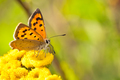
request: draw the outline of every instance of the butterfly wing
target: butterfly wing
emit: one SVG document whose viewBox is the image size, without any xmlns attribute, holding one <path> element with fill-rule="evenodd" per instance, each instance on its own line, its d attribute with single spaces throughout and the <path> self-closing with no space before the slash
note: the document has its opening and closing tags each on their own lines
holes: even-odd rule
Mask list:
<svg viewBox="0 0 120 80">
<path fill-rule="evenodd" d="M 24 50 L 33 50 L 31 49 L 37 50 L 35 49 L 39 47 L 40 49 L 40 45 L 41 46 L 45 45 L 45 41 L 43 39 L 41 35 L 40 35 L 32 29 L 29 27 L 21 23 L 19 23 L 15 31 L 14 36 L 14 38 L 17 40 L 12 41 L 10 44 L 10 45 L 13 49 Z"/>
<path fill-rule="evenodd" d="M 45 42 L 44 41 L 41 35 L 40 35 L 32 29 L 24 24 L 20 23 L 19 23 L 15 31 L 14 36 L 15 39 L 25 39 L 36 40 L 41 42 Z"/>
<path fill-rule="evenodd" d="M 35 30 L 38 34 L 40 34 L 43 38 L 44 40 L 46 38 L 45 25 L 44 24 L 43 17 L 39 9 L 37 8 L 34 13 L 33 13 L 29 19 L 28 24 L 30 25 L 28 26 Z"/>
<path fill-rule="evenodd" d="M 44 43 L 36 40 L 32 40 L 24 39 L 19 39 L 12 41 L 10 44 L 10 45 L 12 48 L 12 49 L 25 50 L 38 50 L 42 49 L 45 45 Z"/>
</svg>

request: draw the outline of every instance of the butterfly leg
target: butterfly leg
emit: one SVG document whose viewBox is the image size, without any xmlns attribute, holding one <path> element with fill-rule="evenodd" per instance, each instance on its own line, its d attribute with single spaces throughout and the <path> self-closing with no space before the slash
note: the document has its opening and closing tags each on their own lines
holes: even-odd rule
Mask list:
<svg viewBox="0 0 120 80">
<path fill-rule="evenodd" d="M 34 49 L 34 56 L 36 54 Z"/>
<path fill-rule="evenodd" d="M 49 48 L 49 52 L 52 52 L 53 56 L 55 53 L 53 46 L 50 44 L 49 45 L 50 47 Z"/>
<path fill-rule="evenodd" d="M 37 54 L 37 56 L 36 56 L 37 58 L 41 50 L 39 46 L 37 50 L 38 51 Z"/>
<path fill-rule="evenodd" d="M 46 56 L 47 51 L 45 50 L 44 49 L 45 54 L 45 58 Z"/>
<path fill-rule="evenodd" d="M 36 58 L 38 56 L 40 52 L 43 48 L 44 47 L 38 47 L 37 51 L 38 49 L 38 51 Z M 45 50 L 42 52 L 45 53 Z M 46 58 L 46 53 L 45 56 Z"/>
<path fill-rule="evenodd" d="M 39 54 L 41 50 L 39 50 L 36 57 L 38 57 Z"/>
<path fill-rule="evenodd" d="M 39 50 L 39 46 L 35 51 L 34 49 L 34 56 L 36 54 L 36 50 Z M 38 57 L 38 54 L 37 55 Z"/>
<path fill-rule="evenodd" d="M 48 53 L 48 48 L 47 45 L 44 49 L 45 56 L 46 58 L 46 53 Z"/>
</svg>

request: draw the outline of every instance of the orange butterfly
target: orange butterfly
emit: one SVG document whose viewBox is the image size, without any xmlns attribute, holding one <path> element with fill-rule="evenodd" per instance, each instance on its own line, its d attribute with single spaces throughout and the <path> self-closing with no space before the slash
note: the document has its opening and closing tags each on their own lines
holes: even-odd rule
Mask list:
<svg viewBox="0 0 120 80">
<path fill-rule="evenodd" d="M 28 26 L 24 24 L 21 23 L 20 22 L 16 28 L 14 35 L 14 39 L 15 39 L 14 41 L 10 42 L 10 46 L 14 49 L 23 50 L 38 50 L 40 51 L 42 49 L 49 50 L 49 52 L 55 54 L 55 50 L 54 52 L 52 45 L 51 46 L 50 42 L 51 41 L 46 38 L 46 34 L 44 22 L 43 17 L 39 9 L 37 8 L 34 12 L 29 19 L 28 24 L 30 25 Z"/>
</svg>

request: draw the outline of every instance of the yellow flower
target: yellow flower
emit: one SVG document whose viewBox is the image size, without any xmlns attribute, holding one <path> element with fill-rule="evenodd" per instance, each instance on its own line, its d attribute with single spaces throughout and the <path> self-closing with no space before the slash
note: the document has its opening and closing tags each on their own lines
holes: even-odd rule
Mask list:
<svg viewBox="0 0 120 80">
<path fill-rule="evenodd" d="M 28 72 L 29 71 L 24 68 L 18 67 L 20 68 L 14 69 L 12 70 L 10 74 L 10 79 L 13 80 L 21 79 L 25 78 L 26 75 L 27 77 Z"/>
<path fill-rule="evenodd" d="M 30 71 L 27 77 L 27 80 L 33 80 L 34 79 L 43 80 L 50 75 L 51 75 L 51 74 L 48 68 L 42 67 L 40 68 L 36 68 L 31 70 L 33 71 Z"/>
<path fill-rule="evenodd" d="M 35 53 L 38 53 L 33 51 L 26 52 L 26 54 L 24 55 L 24 57 L 22 58 L 22 60 L 21 60 L 22 63 L 25 67 L 29 68 L 29 67 L 43 67 L 43 66 L 47 66 L 47 65 L 51 64 L 52 61 L 53 61 L 54 58 L 53 54 L 50 53 L 48 53 L 45 55 L 45 53 L 42 50 L 40 51 L 39 55 L 38 54 L 37 55 L 35 55 Z M 38 55 L 38 56 L 37 55 Z"/>
<path fill-rule="evenodd" d="M 54 57 L 54 55 L 50 53 L 45 54 L 43 51 L 40 51 L 39 55 L 38 56 L 34 53 L 37 53 L 33 51 L 35 50 L 31 51 L 27 51 L 29 52 L 22 50 L 23 51 L 19 51 L 17 49 L 11 50 L 10 50 L 7 55 L 6 53 L 5 55 L 0 57 L 0 80 L 61 80 L 61 77 L 56 75 L 57 74 L 52 75 L 48 68 L 45 66 L 48 66 L 53 61 Z"/>
<path fill-rule="evenodd" d="M 55 74 L 54 75 L 50 75 L 46 78 L 44 79 L 47 80 L 63 80 L 60 78 L 62 77 Z"/>
</svg>

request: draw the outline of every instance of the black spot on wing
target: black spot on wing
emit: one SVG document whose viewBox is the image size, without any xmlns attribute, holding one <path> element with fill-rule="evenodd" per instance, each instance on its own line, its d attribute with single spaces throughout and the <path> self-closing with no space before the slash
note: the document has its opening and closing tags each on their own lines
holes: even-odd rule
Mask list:
<svg viewBox="0 0 120 80">
<path fill-rule="evenodd" d="M 37 25 L 35 24 L 37 23 L 33 23 L 33 26 Z"/>
<path fill-rule="evenodd" d="M 34 38 L 36 37 L 35 35 Z"/>
<path fill-rule="evenodd" d="M 39 20 L 43 20 L 43 18 L 37 17 L 36 20 L 38 21 Z"/>
<path fill-rule="evenodd" d="M 33 29 L 36 30 L 36 28 Z"/>
<path fill-rule="evenodd" d="M 26 35 L 21 35 L 21 37 L 24 37 Z"/>
<path fill-rule="evenodd" d="M 41 24 L 38 26 L 41 27 L 43 25 Z"/>
<path fill-rule="evenodd" d="M 28 38 L 23 38 L 26 39 Z"/>
<path fill-rule="evenodd" d="M 39 39 L 40 38 L 36 39 L 39 40 Z"/>
<path fill-rule="evenodd" d="M 34 26 L 39 23 L 37 22 L 36 22 L 32 24 L 34 25 L 32 26 Z"/>
<path fill-rule="evenodd" d="M 26 32 L 28 30 L 26 29 L 22 32 Z"/>
<path fill-rule="evenodd" d="M 30 33 L 31 36 L 33 33 Z"/>
<path fill-rule="evenodd" d="M 43 29 L 40 30 L 43 31 Z"/>
<path fill-rule="evenodd" d="M 27 34 L 25 32 L 23 35 L 20 36 L 23 37 Z"/>
</svg>

